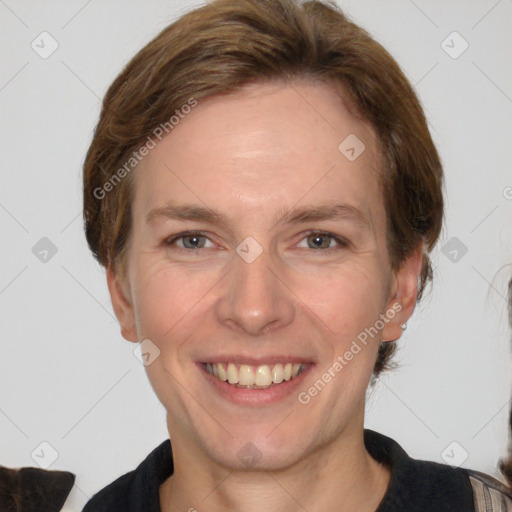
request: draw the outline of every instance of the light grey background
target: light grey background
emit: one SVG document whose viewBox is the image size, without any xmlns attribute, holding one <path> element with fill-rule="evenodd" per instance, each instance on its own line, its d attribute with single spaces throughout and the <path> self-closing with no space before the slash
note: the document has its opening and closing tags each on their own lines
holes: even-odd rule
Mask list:
<svg viewBox="0 0 512 512">
<path fill-rule="evenodd" d="M 48 463 L 57 452 L 51 469 L 69 469 L 78 476 L 65 510 L 80 510 L 88 497 L 115 478 L 133 468 L 167 436 L 164 411 L 153 394 L 143 368 L 133 354 L 135 346 L 122 339 L 109 302 L 104 273 L 89 254 L 82 231 L 81 208 L 81 165 L 99 114 L 100 101 L 110 83 L 133 54 L 176 17 L 201 2 L 177 1 L 56 1 L 0 0 L 0 38 L 3 62 L 0 74 L 1 148 L 0 222 L 2 233 L 0 283 L 1 341 L 0 464 L 15 467 Z M 457 464 L 469 453 L 463 465 L 496 475 L 497 460 L 506 453 L 511 370 L 505 296 L 512 260 L 512 0 L 432 0 L 344 1 L 339 4 L 391 51 L 413 83 L 425 107 L 432 132 L 445 166 L 447 200 L 446 225 L 438 248 L 434 251 L 435 285 L 416 312 L 399 344 L 400 369 L 383 377 L 368 399 L 367 426 L 395 438 L 412 456 L 443 462 L 449 454 Z M 46 31 L 58 42 L 58 49 L 45 60 L 30 47 L 32 42 L 47 52 L 52 42 L 41 32 Z M 43 263 L 45 245 L 31 249 L 46 236 L 58 250 Z M 453 58 L 464 46 L 464 39 L 470 47 L 457 58 Z M 462 257 L 461 247 L 455 236 L 468 250 Z"/>
</svg>

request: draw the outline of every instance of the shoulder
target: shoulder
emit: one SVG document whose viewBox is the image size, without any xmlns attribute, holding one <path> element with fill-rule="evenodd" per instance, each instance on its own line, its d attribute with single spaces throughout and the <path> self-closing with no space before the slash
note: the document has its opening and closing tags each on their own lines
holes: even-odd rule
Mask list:
<svg viewBox="0 0 512 512">
<path fill-rule="evenodd" d="M 168 439 L 157 447 L 141 462 L 137 468 L 121 476 L 95 494 L 88 502 L 82 512 L 147 512 L 160 511 L 159 500 L 159 487 L 173 472 L 172 448 Z"/>
<path fill-rule="evenodd" d="M 430 461 L 414 459 L 409 456 L 396 441 L 373 431 L 365 430 L 365 444 L 370 454 L 378 461 L 391 467 L 391 477 L 388 489 L 377 512 L 395 512 L 399 511 L 416 512 L 431 510 L 447 512 L 512 512 L 512 499 L 506 486 L 491 476 L 471 469 L 462 468 Z"/>
<path fill-rule="evenodd" d="M 395 512 L 399 511 L 416 512 L 427 510 L 434 510 L 438 512 L 474 512 L 472 491 L 468 476 L 463 469 L 428 461 L 411 458 L 397 442 L 390 438 L 379 433 L 365 429 L 365 445 L 371 456 L 379 462 L 388 466 L 391 471 L 390 480 L 387 491 L 379 507 L 377 512 Z"/>
<path fill-rule="evenodd" d="M 510 490 L 500 481 L 484 473 L 474 470 L 466 470 L 468 476 L 472 487 L 475 507 L 475 511 L 492 512 L 498 511 L 501 512 L 512 512 L 512 495 Z"/>
<path fill-rule="evenodd" d="M 127 498 L 137 470 L 134 470 L 120 477 L 96 493 L 87 503 L 82 512 L 112 512 L 118 510 L 129 510 Z"/>
</svg>

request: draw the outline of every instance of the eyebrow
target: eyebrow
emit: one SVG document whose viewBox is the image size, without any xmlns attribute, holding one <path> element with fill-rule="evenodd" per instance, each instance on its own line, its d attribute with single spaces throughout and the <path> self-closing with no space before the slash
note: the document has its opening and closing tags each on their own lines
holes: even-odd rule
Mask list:
<svg viewBox="0 0 512 512">
<path fill-rule="evenodd" d="M 352 221 L 364 227 L 369 228 L 371 224 L 369 219 L 361 210 L 354 206 L 343 203 L 330 203 L 322 205 L 305 206 L 296 208 L 289 211 L 283 210 L 279 211 L 278 220 L 272 225 L 296 224 L 314 221 L 341 220 L 347 220 Z M 213 224 L 227 226 L 229 223 L 227 216 L 215 209 L 204 207 L 198 205 L 184 204 L 180 205 L 169 203 L 167 205 L 153 209 L 146 215 L 146 222 L 151 225 L 155 225 L 161 220 L 177 220 L 205 222 Z"/>
</svg>

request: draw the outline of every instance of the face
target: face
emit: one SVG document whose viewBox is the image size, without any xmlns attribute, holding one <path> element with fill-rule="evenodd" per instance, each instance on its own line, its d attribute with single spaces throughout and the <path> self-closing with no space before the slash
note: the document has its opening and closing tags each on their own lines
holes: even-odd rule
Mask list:
<svg viewBox="0 0 512 512">
<path fill-rule="evenodd" d="M 271 469 L 288 467 L 362 429 L 365 393 L 381 340 L 396 340 L 413 307 L 420 261 L 419 251 L 396 272 L 392 271 L 386 245 L 386 219 L 379 177 L 379 160 L 375 135 L 367 125 L 353 117 L 332 85 L 298 84 L 253 84 L 231 95 L 203 100 L 146 157 L 135 171 L 132 225 L 125 278 L 108 272 L 109 289 L 124 337 L 134 342 L 149 339 L 154 354 L 160 353 L 146 368 L 151 384 L 167 411 L 170 436 L 201 460 L 231 468 L 253 467 Z"/>
</svg>

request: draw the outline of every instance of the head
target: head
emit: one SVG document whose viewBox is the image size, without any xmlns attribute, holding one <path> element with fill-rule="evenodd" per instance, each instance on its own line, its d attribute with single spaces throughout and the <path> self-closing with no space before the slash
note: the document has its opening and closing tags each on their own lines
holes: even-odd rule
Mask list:
<svg viewBox="0 0 512 512">
<path fill-rule="evenodd" d="M 151 340 L 161 355 L 147 368 L 150 381 L 167 411 L 174 411 L 169 426 L 213 458 L 233 466 L 237 450 L 250 440 L 266 454 L 261 464 L 287 464 L 362 421 L 365 391 L 371 376 L 378 376 L 388 365 L 396 342 L 432 274 L 428 254 L 438 239 L 443 217 L 442 168 L 417 96 L 392 57 L 362 29 L 348 20 L 336 7 L 318 2 L 297 3 L 290 0 L 217 0 L 183 16 L 156 37 L 132 59 L 107 91 L 96 131 L 84 164 L 84 215 L 87 240 L 94 255 L 105 268 L 114 308 L 124 337 L 131 341 Z M 301 376 L 307 404 L 288 395 L 255 408 L 244 399 L 236 403 L 210 390 L 211 380 L 201 363 L 227 361 L 231 356 L 235 363 L 277 363 L 280 357 L 295 363 L 307 363 Z M 319 391 L 306 392 L 319 379 L 327 385 Z M 232 454 L 222 448 L 236 437 Z M 276 425 L 288 413 L 294 421 Z"/>
</svg>

